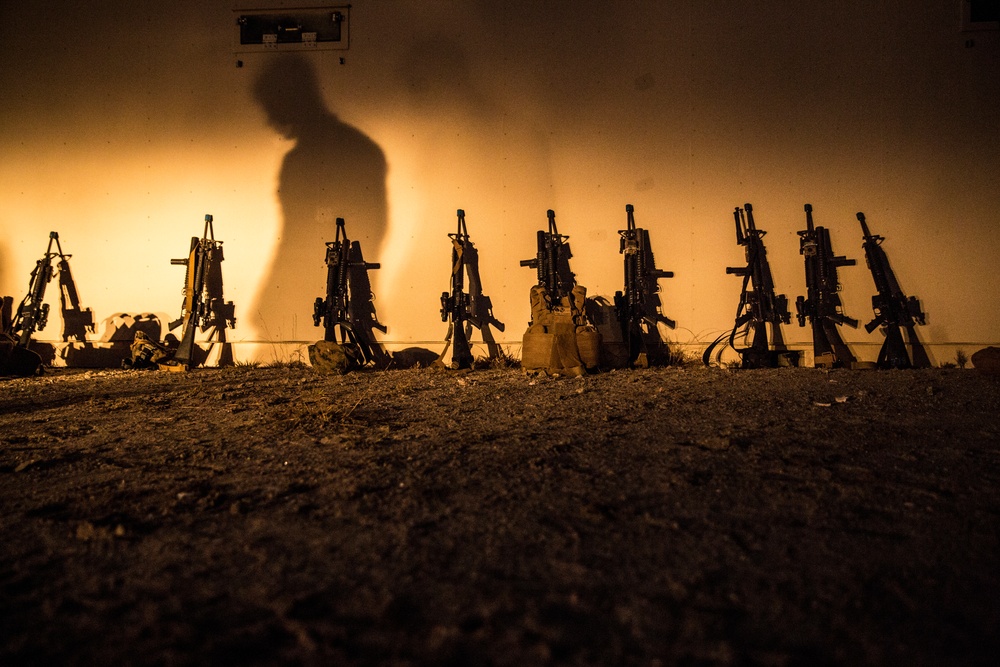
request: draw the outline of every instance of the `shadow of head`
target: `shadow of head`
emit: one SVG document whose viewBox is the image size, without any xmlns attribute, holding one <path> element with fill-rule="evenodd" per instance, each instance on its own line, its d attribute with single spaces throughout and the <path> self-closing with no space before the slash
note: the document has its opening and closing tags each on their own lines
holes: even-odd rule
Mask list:
<svg viewBox="0 0 1000 667">
<path fill-rule="evenodd" d="M 267 62 L 255 81 L 252 95 L 266 113 L 270 125 L 287 138 L 292 139 L 301 136 L 304 130 L 321 119 L 332 115 L 325 107 L 316 73 L 312 64 L 298 54 L 282 54 Z"/>
</svg>

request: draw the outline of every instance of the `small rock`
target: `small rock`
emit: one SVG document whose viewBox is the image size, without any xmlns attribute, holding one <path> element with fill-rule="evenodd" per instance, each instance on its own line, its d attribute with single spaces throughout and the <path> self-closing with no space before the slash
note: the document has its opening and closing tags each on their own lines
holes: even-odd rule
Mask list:
<svg viewBox="0 0 1000 667">
<path fill-rule="evenodd" d="M 351 359 L 344 346 L 331 341 L 323 340 L 307 347 L 310 363 L 315 371 L 326 373 L 337 373 L 342 374 L 347 372 L 351 366 Z"/>
<path fill-rule="evenodd" d="M 728 449 L 731 443 L 730 438 L 726 437 L 715 436 L 697 439 L 696 443 L 699 447 L 710 450 L 721 450 Z"/>
<path fill-rule="evenodd" d="M 402 369 L 415 368 L 427 368 L 432 366 L 438 359 L 438 354 L 428 349 L 419 347 L 410 347 L 392 353 L 392 360 L 394 367 Z"/>
<path fill-rule="evenodd" d="M 1000 375 L 1000 347 L 991 346 L 975 352 L 971 356 L 971 360 L 974 367 L 978 370 L 985 373 L 993 375 Z"/>
<path fill-rule="evenodd" d="M 76 539 L 83 541 L 88 541 L 94 537 L 96 533 L 95 527 L 89 522 L 85 521 L 78 525 L 75 533 Z"/>
</svg>

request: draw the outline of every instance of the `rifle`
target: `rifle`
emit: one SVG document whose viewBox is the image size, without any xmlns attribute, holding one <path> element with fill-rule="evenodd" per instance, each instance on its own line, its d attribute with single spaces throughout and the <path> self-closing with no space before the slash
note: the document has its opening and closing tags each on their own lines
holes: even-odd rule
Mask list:
<svg viewBox="0 0 1000 667">
<path fill-rule="evenodd" d="M 537 252 L 534 258 L 520 261 L 520 266 L 536 269 L 538 278 L 538 285 L 546 289 L 546 304 L 550 310 L 560 304 L 563 298 L 570 297 L 576 283 L 575 276 L 570 269 L 569 260 L 572 256 L 568 242 L 569 237 L 559 234 L 556 226 L 554 210 L 549 209 L 547 213 L 548 223 L 548 232 L 541 230 L 537 231 Z"/>
<path fill-rule="evenodd" d="M 734 213 L 737 244 L 744 247 L 747 265 L 743 267 L 726 267 L 726 273 L 743 277 L 741 295 L 734 326 L 728 334 L 728 344 L 741 356 L 741 368 L 775 367 L 779 365 L 779 357 L 789 355 L 781 334 L 780 325 L 791 322 L 785 294 L 775 294 L 773 280 L 762 239 L 767 232 L 756 228 L 751 206 L 748 202 L 743 209 L 736 207 Z M 727 334 L 723 334 L 708 347 L 703 356 L 703 362 L 708 366 L 714 348 L 726 338 Z M 734 343 L 738 334 L 750 342 L 746 347 L 738 348 Z M 768 345 L 767 328 L 769 322 L 772 329 L 772 345 Z"/>
<path fill-rule="evenodd" d="M 373 302 L 374 297 L 367 271 L 380 268 L 380 263 L 365 262 L 359 241 L 350 241 L 347 236 L 344 218 L 337 218 L 335 240 L 326 244 L 325 262 L 327 267 L 326 297 L 317 297 L 314 303 L 313 321 L 315 326 L 324 326 L 324 340 L 336 342 L 351 349 L 361 364 L 372 363 L 386 366 L 390 357 L 374 337 L 373 328 L 385 334 L 388 328 L 378 321 Z"/>
<path fill-rule="evenodd" d="M 45 289 L 55 273 L 52 263 L 55 258 L 59 257 L 58 267 L 61 291 L 61 305 L 63 320 L 62 340 L 66 342 L 72 337 L 83 341 L 86 333 L 94 331 L 93 313 L 89 308 L 81 311 L 79 299 L 69 266 L 68 260 L 72 256 L 63 253 L 57 231 L 51 231 L 49 237 L 48 246 L 44 254 L 36 263 L 30 277 L 28 293 L 19 305 L 8 333 L 13 334 L 20 332 L 17 338 L 17 346 L 27 348 L 35 331 L 43 330 L 47 323 L 49 312 L 49 305 L 44 303 Z M 53 253 L 53 242 L 57 249 Z"/>
<path fill-rule="evenodd" d="M 838 293 L 841 288 L 837 272 L 838 267 L 856 265 L 856 260 L 834 255 L 828 229 L 814 226 L 811 204 L 805 204 L 807 229 L 797 232 L 800 238 L 800 254 L 804 256 L 807 297 L 799 296 L 796 301 L 797 319 L 800 326 L 804 327 L 807 319 L 811 322 L 814 354 L 814 366 L 849 367 L 857 360 L 840 335 L 837 326 L 842 324 L 856 329 L 858 321 L 843 314 L 841 300 Z"/>
<path fill-rule="evenodd" d="M 627 224 L 625 230 L 619 230 L 620 240 L 619 252 L 623 255 L 624 271 L 624 290 L 616 292 L 614 299 L 616 312 L 629 353 L 629 362 L 634 363 L 644 348 L 663 345 L 656 324 L 661 322 L 671 329 L 676 328 L 676 322 L 663 315 L 661 302 L 657 294 L 660 290 L 657 279 L 673 277 L 673 272 L 656 269 L 647 230 L 636 227 L 633 204 L 626 204 Z"/>
<path fill-rule="evenodd" d="M 445 347 L 439 359 L 443 359 L 448 349 L 449 344 L 453 344 L 451 366 L 455 368 L 469 368 L 474 361 L 469 340 L 473 326 L 481 331 L 491 359 L 500 358 L 500 351 L 490 329 L 491 324 L 502 332 L 506 326 L 493 316 L 491 299 L 483 294 L 479 272 L 478 250 L 474 246 L 467 231 L 464 209 L 457 209 L 457 232 L 447 234 L 452 242 L 452 265 L 450 291 L 441 293 L 441 320 L 449 323 Z M 465 292 L 464 281 L 467 272 L 469 279 L 469 290 Z"/>
<path fill-rule="evenodd" d="M 183 290 L 184 297 L 181 316 L 169 324 L 169 331 L 183 325 L 182 338 L 173 358 L 180 363 L 189 364 L 193 361 L 200 363 L 195 357 L 195 335 L 198 328 L 203 332 L 213 329 L 209 339 L 216 335 L 222 346 L 219 365 L 232 364 L 231 350 L 226 340 L 225 328 L 235 326 L 234 303 L 224 301 L 221 263 L 224 259 L 221 241 L 214 240 L 213 215 L 207 214 L 202 238 L 192 237 L 188 258 L 170 259 L 172 265 L 186 265 L 185 286 Z"/>
<path fill-rule="evenodd" d="M 870 233 L 864 213 L 858 212 L 857 216 L 863 232 L 863 246 L 867 264 L 871 272 L 877 293 L 871 298 L 875 317 L 864 327 L 869 334 L 881 326 L 886 337 L 876 363 L 879 368 L 930 368 L 930 360 L 915 331 L 915 324 L 925 325 L 925 316 L 916 297 L 907 297 L 900 287 L 885 252 L 881 246 L 884 237 Z M 912 353 L 912 361 L 903 341 L 900 327 L 906 329 Z"/>
</svg>

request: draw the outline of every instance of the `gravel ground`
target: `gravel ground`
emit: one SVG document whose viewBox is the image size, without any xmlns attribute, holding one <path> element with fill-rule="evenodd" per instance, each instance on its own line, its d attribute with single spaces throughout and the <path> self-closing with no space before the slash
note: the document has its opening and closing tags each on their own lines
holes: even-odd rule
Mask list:
<svg viewBox="0 0 1000 667">
<path fill-rule="evenodd" d="M 356 372 L 341 377 L 293 367 L 236 368 L 178 373 L 54 370 L 40 378 L 0 380 L 0 664 L 605 665 L 994 665 L 1000 641 L 1000 380 L 972 370 L 864 371 L 793 369 L 742 371 L 688 367 L 609 372 L 577 379 L 530 377 L 517 370 Z"/>
</svg>

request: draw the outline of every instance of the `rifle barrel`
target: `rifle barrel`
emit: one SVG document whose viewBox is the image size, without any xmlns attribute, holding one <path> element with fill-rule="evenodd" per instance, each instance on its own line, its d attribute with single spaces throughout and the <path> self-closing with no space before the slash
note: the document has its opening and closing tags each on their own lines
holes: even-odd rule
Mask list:
<svg viewBox="0 0 1000 667">
<path fill-rule="evenodd" d="M 752 205 L 749 203 L 745 203 L 744 207 L 746 214 L 746 223 L 748 235 L 756 232 L 755 222 L 754 222 Z"/>
<path fill-rule="evenodd" d="M 863 234 L 866 240 L 873 238 L 867 225 L 865 215 L 863 212 L 859 212 L 856 214 L 862 228 Z"/>
</svg>

